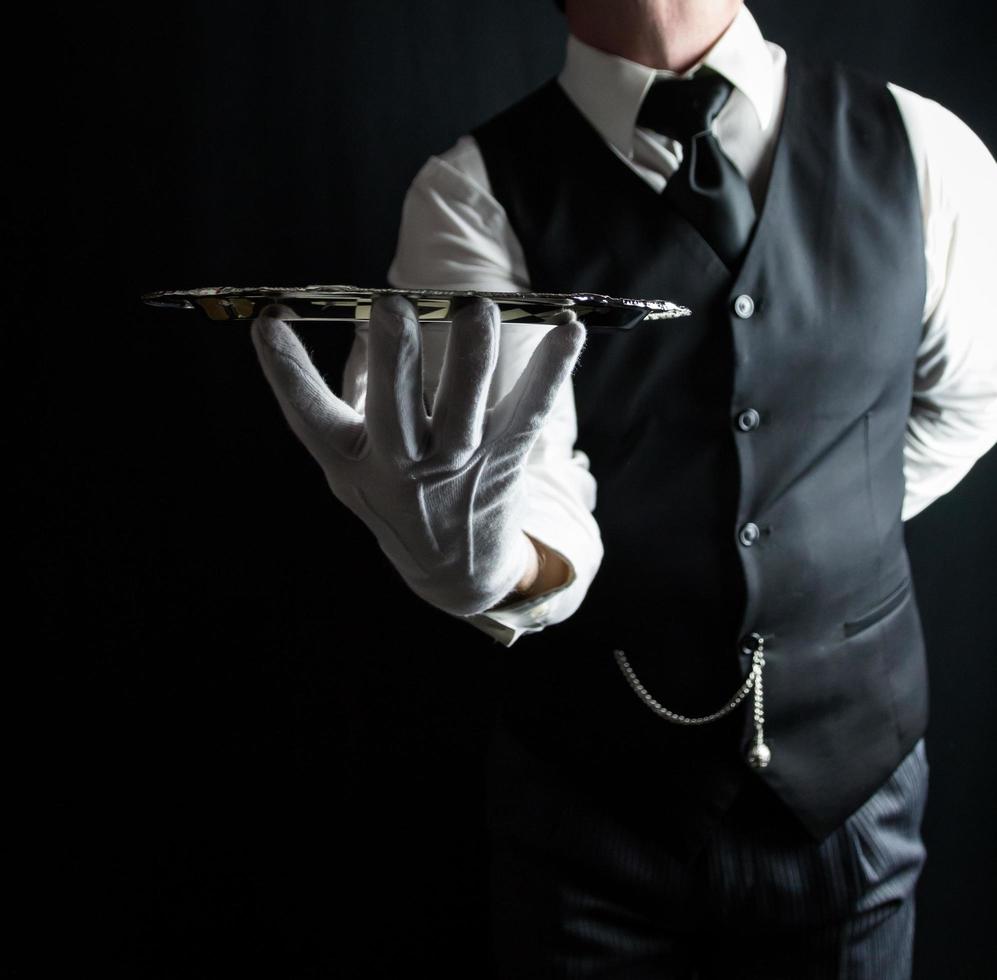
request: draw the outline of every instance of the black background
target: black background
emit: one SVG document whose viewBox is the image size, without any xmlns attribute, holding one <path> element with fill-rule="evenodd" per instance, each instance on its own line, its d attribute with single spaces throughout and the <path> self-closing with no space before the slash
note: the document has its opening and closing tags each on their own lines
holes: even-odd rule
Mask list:
<svg viewBox="0 0 997 980">
<path fill-rule="evenodd" d="M 170 3 L 35 11 L 37 24 L 7 46 L 8 162 L 18 166 L 2 199 L 7 417 L 12 555 L 9 662 L 17 851 L 27 871 L 20 916 L 45 927 L 46 941 L 30 947 L 35 968 L 57 956 L 101 976 L 212 977 L 248 972 L 281 977 L 482 974 L 486 914 L 482 752 L 493 705 L 489 687 L 503 648 L 423 604 L 406 590 L 365 529 L 332 498 L 319 469 L 287 429 L 258 367 L 246 324 L 224 325 L 142 306 L 140 293 L 170 287 L 331 282 L 386 284 L 404 191 L 420 165 L 478 122 L 560 70 L 566 26 L 550 0 L 347 1 L 332 3 Z M 994 954 L 995 788 L 995 574 L 997 455 L 989 452 L 960 484 L 906 526 L 929 651 L 933 713 L 927 741 L 932 776 L 924 833 L 930 856 L 919 887 L 917 976 L 989 976 Z M 831 54 L 941 101 L 997 148 L 994 52 L 988 3 L 841 2 L 815 5 L 759 0 L 750 6 L 767 36 L 797 52 Z M 310 329 L 306 339 L 336 390 L 351 332 Z"/>
</svg>

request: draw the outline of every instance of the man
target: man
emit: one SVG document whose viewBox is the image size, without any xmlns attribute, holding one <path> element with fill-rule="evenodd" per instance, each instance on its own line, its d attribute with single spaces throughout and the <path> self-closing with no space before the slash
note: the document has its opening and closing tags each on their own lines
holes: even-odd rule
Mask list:
<svg viewBox="0 0 997 980">
<path fill-rule="evenodd" d="M 927 788 L 927 671 L 902 524 L 956 484 L 997 439 L 997 345 L 987 281 L 997 255 L 997 164 L 969 128 L 936 103 L 843 66 L 805 63 L 764 38 L 740 0 L 566 0 L 569 38 L 562 72 L 425 164 L 407 194 L 390 282 L 400 288 L 583 291 L 683 301 L 694 317 L 590 338 L 570 317 L 546 330 L 502 324 L 485 304 L 467 308 L 447 333 L 419 332 L 404 301 L 379 301 L 346 366 L 343 401 L 329 393 L 289 329 L 271 314 L 253 325 L 258 353 L 291 424 L 320 461 L 337 496 L 367 522 L 411 589 L 505 644 L 501 713 L 490 758 L 493 946 L 498 977 L 909 977 L 916 882 L 926 856 L 919 832 Z"/>
</svg>

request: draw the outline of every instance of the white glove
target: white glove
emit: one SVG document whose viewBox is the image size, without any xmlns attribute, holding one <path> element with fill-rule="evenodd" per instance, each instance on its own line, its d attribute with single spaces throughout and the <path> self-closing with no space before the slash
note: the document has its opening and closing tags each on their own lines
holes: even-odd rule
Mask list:
<svg viewBox="0 0 997 980">
<path fill-rule="evenodd" d="M 396 294 L 376 298 L 369 319 L 368 378 L 364 415 L 331 392 L 295 333 L 278 317 L 287 314 L 279 307 L 266 307 L 252 324 L 251 335 L 264 372 L 290 426 L 322 468 L 334 495 L 371 528 L 380 546 L 409 587 L 426 602 L 459 617 L 487 611 L 513 590 L 530 565 L 532 544 L 521 529 L 525 504 L 524 463 L 564 382 L 569 378 L 587 335 L 584 327 L 571 311 L 562 312 L 534 350 L 521 376 L 499 402 L 488 410 L 486 399 L 498 355 L 501 328 L 498 307 L 491 300 L 475 299 L 454 314 L 431 414 L 427 414 L 422 385 L 421 329 L 412 303 Z"/>
</svg>

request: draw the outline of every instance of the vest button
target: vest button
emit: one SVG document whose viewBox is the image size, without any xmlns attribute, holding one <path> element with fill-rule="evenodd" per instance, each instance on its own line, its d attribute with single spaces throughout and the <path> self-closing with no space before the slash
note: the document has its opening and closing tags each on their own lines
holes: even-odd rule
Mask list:
<svg viewBox="0 0 997 980">
<path fill-rule="evenodd" d="M 751 546 L 760 537 L 760 531 L 757 525 L 751 521 L 742 526 L 739 532 L 739 537 L 740 543 L 746 547 Z"/>
<path fill-rule="evenodd" d="M 751 431 L 758 427 L 760 420 L 760 416 L 756 409 L 750 408 L 743 411 L 738 415 L 737 420 L 738 427 L 745 432 Z"/>
<path fill-rule="evenodd" d="M 755 310 L 755 305 L 751 296 L 747 294 L 740 294 L 734 301 L 733 308 L 736 315 L 743 319 L 747 319 L 751 317 Z"/>
</svg>

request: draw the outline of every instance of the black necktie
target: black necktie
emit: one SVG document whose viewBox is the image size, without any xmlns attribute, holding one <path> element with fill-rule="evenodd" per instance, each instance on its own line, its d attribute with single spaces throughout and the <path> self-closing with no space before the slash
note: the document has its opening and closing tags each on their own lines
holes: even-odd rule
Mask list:
<svg viewBox="0 0 997 980">
<path fill-rule="evenodd" d="M 735 271 L 750 236 L 755 220 L 754 205 L 745 179 L 721 148 L 710 126 L 732 92 L 732 84 L 719 74 L 702 68 L 693 78 L 662 78 L 655 81 L 646 95 L 636 120 L 637 124 L 677 139 L 683 146 L 683 158 L 680 166 L 667 182 L 661 200 L 679 212 L 698 230 L 731 271 Z"/>
</svg>

